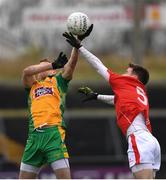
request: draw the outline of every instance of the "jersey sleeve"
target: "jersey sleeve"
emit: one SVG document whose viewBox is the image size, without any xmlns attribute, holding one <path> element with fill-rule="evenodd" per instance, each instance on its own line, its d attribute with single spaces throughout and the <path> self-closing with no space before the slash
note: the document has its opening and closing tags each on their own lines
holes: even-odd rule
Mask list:
<svg viewBox="0 0 166 180">
<path fill-rule="evenodd" d="M 107 81 L 109 80 L 109 75 L 107 69 L 107 67 L 101 62 L 99 58 L 98 58 L 93 54 L 82 46 L 80 49 L 79 49 L 82 54 L 85 58 L 86 61 L 94 68 L 95 68 L 98 73 Z"/>
<path fill-rule="evenodd" d="M 99 94 L 97 97 L 97 99 L 111 105 L 114 105 L 114 95 L 103 95 Z"/>
<path fill-rule="evenodd" d="M 63 78 L 61 73 L 59 73 L 59 74 L 55 76 L 55 77 L 57 81 L 58 86 L 61 90 L 62 92 L 66 93 L 68 89 L 68 85 L 70 81 L 70 80 L 65 79 Z"/>
<path fill-rule="evenodd" d="M 109 77 L 109 84 L 112 86 L 114 86 L 118 83 L 120 82 L 118 80 L 122 75 L 115 73 L 110 69 L 106 70 L 108 71 Z"/>
</svg>

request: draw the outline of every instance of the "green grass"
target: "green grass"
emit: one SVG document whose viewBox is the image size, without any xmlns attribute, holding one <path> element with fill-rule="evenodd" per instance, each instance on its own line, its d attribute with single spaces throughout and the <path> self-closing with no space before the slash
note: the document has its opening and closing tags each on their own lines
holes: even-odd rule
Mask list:
<svg viewBox="0 0 166 180">
<path fill-rule="evenodd" d="M 38 63 L 41 58 L 41 56 L 39 52 L 38 51 L 34 51 L 30 53 L 25 55 L 24 56 L 17 59 L 11 60 L 6 60 L 0 59 L 0 79 L 1 81 L 10 82 L 20 81 L 21 79 L 22 70 L 27 66 L 29 65 Z M 153 81 L 161 81 L 166 80 L 166 56 L 162 56 L 148 55 L 150 56 L 145 56 L 143 60 L 143 65 L 149 70 L 152 82 Z M 80 57 L 75 71 L 73 81 L 82 81 L 86 80 L 91 81 L 102 81 L 102 77 L 100 77 L 92 67 L 84 60 Z M 111 55 L 103 56 L 100 55 L 98 56 L 106 66 L 112 68 L 115 72 L 122 73 L 124 72 L 126 67 L 127 67 L 128 63 L 132 61 L 130 57 L 127 58 L 121 57 L 115 55 Z"/>
<path fill-rule="evenodd" d="M 166 80 L 166 56 L 161 57 L 155 56 L 147 56 L 143 58 L 143 63 L 142 65 L 148 69 L 150 73 L 150 77 L 152 81 L 161 81 Z M 118 73 L 122 73 L 125 72 L 129 62 L 133 61 L 132 60 L 131 58 L 125 58 L 117 56 L 113 56 L 109 55 L 111 56 L 99 56 L 99 57 L 106 66 L 106 67 L 110 68 L 114 71 Z M 98 75 L 94 69 L 84 60 L 80 59 L 78 63 L 77 68 L 75 72 L 75 79 L 78 80 L 88 79 L 89 80 L 102 80 L 103 78 Z"/>
</svg>

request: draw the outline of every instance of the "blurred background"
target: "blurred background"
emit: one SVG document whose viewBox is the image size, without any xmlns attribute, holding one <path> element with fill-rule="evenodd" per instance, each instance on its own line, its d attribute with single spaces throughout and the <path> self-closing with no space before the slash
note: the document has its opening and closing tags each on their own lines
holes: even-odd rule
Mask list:
<svg viewBox="0 0 166 180">
<path fill-rule="evenodd" d="M 157 173 L 157 178 L 166 178 L 166 143 L 165 138 L 166 116 L 166 43 L 166 0 L 84 0 L 80 1 L 76 0 L 0 0 L 0 178 L 18 178 L 19 166 L 28 132 L 27 107 L 25 93 L 21 81 L 21 77 L 22 71 L 26 66 L 37 63 L 42 59 L 47 57 L 52 58 L 56 57 L 60 51 L 64 51 L 70 57 L 71 48 L 65 41 L 61 34 L 66 31 L 66 21 L 70 13 L 80 11 L 86 13 L 94 25 L 94 29 L 90 37 L 86 39 L 83 43 L 87 48 L 98 56 L 107 67 L 111 67 L 115 71 L 119 73 L 124 71 L 130 61 L 143 65 L 149 69 L 151 78 L 147 87 L 150 104 L 150 117 L 153 129 L 153 133 L 157 138 L 161 144 L 162 156 L 162 161 L 161 170 Z M 89 86 L 99 93 L 104 94 L 112 94 L 110 87 L 80 56 L 72 81 L 70 84 L 65 115 L 66 122 L 68 127 L 66 141 L 71 158 L 70 159 L 72 174 L 73 178 L 78 178 L 101 179 L 112 178 L 116 179 L 123 178 L 132 178 L 128 165 L 127 156 L 127 146 L 126 141 L 116 125 L 115 108 L 103 103 L 94 101 L 85 103 L 80 102 L 83 97 L 76 92 L 79 86 Z M 40 178 L 55 178 L 49 167 L 43 167 L 40 173 Z"/>
</svg>

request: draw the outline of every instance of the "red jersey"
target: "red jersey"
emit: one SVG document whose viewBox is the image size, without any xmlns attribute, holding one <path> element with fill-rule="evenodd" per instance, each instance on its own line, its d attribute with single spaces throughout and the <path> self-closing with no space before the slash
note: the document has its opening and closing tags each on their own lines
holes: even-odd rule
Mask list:
<svg viewBox="0 0 166 180">
<path fill-rule="evenodd" d="M 108 70 L 109 75 L 109 82 L 115 95 L 115 102 L 114 100 L 116 111 L 117 119 L 117 123 L 119 127 L 125 136 L 128 128 L 138 114 L 142 112 L 144 115 L 145 119 L 145 123 L 150 132 L 151 132 L 151 125 L 149 119 L 149 106 L 148 99 L 146 93 L 145 87 L 144 86 L 140 81 L 133 77 L 120 75 L 112 72 L 111 70 Z"/>
</svg>

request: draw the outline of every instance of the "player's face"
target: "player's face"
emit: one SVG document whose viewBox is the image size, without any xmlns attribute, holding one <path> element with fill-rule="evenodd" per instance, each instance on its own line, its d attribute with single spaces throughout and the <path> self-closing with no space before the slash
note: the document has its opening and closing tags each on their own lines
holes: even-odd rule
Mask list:
<svg viewBox="0 0 166 180">
<path fill-rule="evenodd" d="M 56 70 L 47 70 L 49 71 L 42 72 L 38 74 L 38 76 L 40 79 L 44 79 L 45 78 L 49 75 L 55 75 L 56 74 Z M 41 64 L 44 64 L 42 65 L 46 64 L 50 64 L 50 62 L 45 61 L 40 63 Z"/>
<path fill-rule="evenodd" d="M 132 67 L 128 67 L 126 70 L 126 73 L 122 74 L 124 76 L 128 76 L 133 77 L 137 79 L 138 79 L 137 75 L 134 73 L 133 72 L 133 68 Z"/>
<path fill-rule="evenodd" d="M 125 76 L 133 76 L 133 69 L 130 67 L 129 66 L 126 70 L 126 72 L 122 75 Z"/>
</svg>

